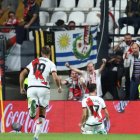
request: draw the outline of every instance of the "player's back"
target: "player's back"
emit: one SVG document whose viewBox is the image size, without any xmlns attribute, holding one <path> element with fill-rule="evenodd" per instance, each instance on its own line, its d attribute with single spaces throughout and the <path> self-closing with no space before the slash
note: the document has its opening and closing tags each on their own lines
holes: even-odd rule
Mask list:
<svg viewBox="0 0 140 140">
<path fill-rule="evenodd" d="M 41 86 L 50 87 L 49 83 L 50 79 L 49 81 L 49 76 L 52 71 L 56 71 L 56 67 L 54 63 L 50 60 L 49 59 L 44 57 L 39 57 L 41 58 L 34 59 L 27 67 L 29 70 L 30 71 L 28 77 L 28 84 L 29 82 L 28 86 Z"/>
<path fill-rule="evenodd" d="M 87 107 L 88 111 L 88 117 L 95 118 L 98 120 L 102 119 L 102 117 L 101 110 L 106 107 L 104 100 L 100 97 L 96 96 L 90 96 L 88 97 L 84 99 L 83 98 L 82 104 L 83 108 L 84 106 Z"/>
</svg>

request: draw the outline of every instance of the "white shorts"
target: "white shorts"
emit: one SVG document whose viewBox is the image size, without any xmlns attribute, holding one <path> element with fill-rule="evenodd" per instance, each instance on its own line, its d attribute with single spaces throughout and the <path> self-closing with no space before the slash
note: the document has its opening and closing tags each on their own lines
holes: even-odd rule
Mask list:
<svg viewBox="0 0 140 140">
<path fill-rule="evenodd" d="M 40 106 L 47 107 L 49 105 L 50 95 L 50 89 L 42 87 L 31 87 L 27 89 L 27 96 L 28 100 L 35 100 L 37 105 Z M 28 108 L 30 108 L 30 104 L 28 102 Z"/>
<path fill-rule="evenodd" d="M 102 123 L 100 124 L 99 124 L 92 126 L 85 124 L 85 126 L 81 128 L 81 133 L 84 134 L 97 134 L 99 132 L 103 132 L 101 133 L 106 134 L 106 130 L 104 128 L 104 124 Z"/>
<path fill-rule="evenodd" d="M 99 122 L 99 118 L 96 117 L 95 119 L 93 116 L 89 116 L 84 126 L 85 127 L 81 127 L 83 128 L 81 129 L 83 134 L 96 134 L 96 132 L 103 131 L 105 131 L 104 126 L 104 125 L 100 120 Z"/>
</svg>

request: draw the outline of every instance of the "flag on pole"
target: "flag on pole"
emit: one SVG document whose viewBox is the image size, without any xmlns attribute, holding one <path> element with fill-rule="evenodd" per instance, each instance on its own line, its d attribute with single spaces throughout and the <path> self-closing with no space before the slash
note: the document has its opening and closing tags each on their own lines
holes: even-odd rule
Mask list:
<svg viewBox="0 0 140 140">
<path fill-rule="evenodd" d="M 59 31 L 55 32 L 55 49 L 56 63 L 57 69 L 58 71 L 69 70 L 65 67 L 65 63 L 68 62 L 69 62 L 70 65 L 75 67 L 76 68 L 81 68 L 86 66 L 88 62 L 91 62 L 96 63 L 97 61 L 97 43 L 96 39 L 97 31 L 97 26 L 89 28 L 90 30 L 88 35 L 87 32 L 85 37 L 85 31 L 84 29 L 80 29 L 68 31 Z"/>
</svg>

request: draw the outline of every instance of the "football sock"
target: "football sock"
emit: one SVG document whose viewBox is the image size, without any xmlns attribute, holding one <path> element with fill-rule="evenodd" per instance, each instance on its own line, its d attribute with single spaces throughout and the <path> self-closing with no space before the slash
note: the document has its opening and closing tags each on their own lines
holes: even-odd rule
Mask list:
<svg viewBox="0 0 140 140">
<path fill-rule="evenodd" d="M 41 133 L 44 121 L 45 121 L 45 118 L 43 117 L 39 117 L 37 121 L 35 134 L 34 137 L 38 138 L 40 133 Z"/>
</svg>

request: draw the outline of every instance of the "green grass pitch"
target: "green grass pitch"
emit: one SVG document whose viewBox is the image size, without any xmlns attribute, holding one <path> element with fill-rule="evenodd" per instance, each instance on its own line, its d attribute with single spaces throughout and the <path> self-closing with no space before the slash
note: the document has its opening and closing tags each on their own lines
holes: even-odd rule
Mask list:
<svg viewBox="0 0 140 140">
<path fill-rule="evenodd" d="M 116 134 L 100 135 L 85 135 L 74 133 L 50 133 L 46 134 L 41 134 L 39 138 L 39 140 L 140 140 L 140 135 L 136 135 L 120 134 Z M 0 140 L 33 140 L 33 134 L 21 133 L 0 133 Z"/>
</svg>

